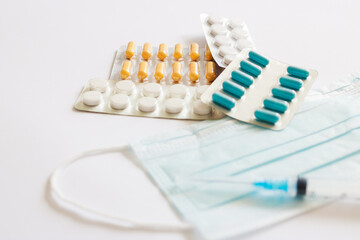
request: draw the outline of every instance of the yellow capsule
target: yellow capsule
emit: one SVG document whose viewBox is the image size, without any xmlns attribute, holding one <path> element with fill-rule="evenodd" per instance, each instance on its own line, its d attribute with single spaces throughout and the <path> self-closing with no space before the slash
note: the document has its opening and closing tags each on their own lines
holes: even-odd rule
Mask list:
<svg viewBox="0 0 360 240">
<path fill-rule="evenodd" d="M 148 62 L 144 61 L 139 64 L 139 69 L 137 75 L 140 80 L 144 80 L 148 75 Z"/>
<path fill-rule="evenodd" d="M 158 63 L 157 64 L 155 70 L 154 76 L 156 80 L 160 81 L 161 80 L 164 78 L 165 67 L 165 63 L 164 62 L 160 62 Z"/>
<path fill-rule="evenodd" d="M 172 65 L 172 76 L 171 74 L 172 79 L 176 82 L 180 81 L 182 77 L 181 72 L 181 63 L 179 62 L 174 62 Z"/>
<path fill-rule="evenodd" d="M 214 81 L 216 75 L 215 72 L 215 63 L 212 61 L 210 61 L 206 63 L 205 71 L 205 75 L 206 79 L 210 82 Z"/>
<path fill-rule="evenodd" d="M 190 62 L 189 67 L 189 79 L 193 82 L 197 81 L 199 78 L 199 67 L 197 62 Z"/>
<path fill-rule="evenodd" d="M 206 45 L 205 52 L 205 59 L 209 61 L 214 59 L 213 58 L 213 57 L 211 53 L 210 49 L 208 45 Z"/>
<path fill-rule="evenodd" d="M 150 43 L 145 43 L 143 47 L 142 54 L 143 59 L 147 60 L 151 57 L 152 51 L 152 47 Z"/>
<path fill-rule="evenodd" d="M 160 60 L 164 60 L 167 56 L 168 50 L 167 45 L 164 43 L 160 44 L 159 47 L 158 53 L 157 55 Z"/>
<path fill-rule="evenodd" d="M 179 43 L 180 44 L 176 44 L 175 46 L 174 53 L 173 55 L 176 60 L 180 59 L 181 57 L 182 59 L 183 53 L 183 45 Z"/>
<path fill-rule="evenodd" d="M 125 54 L 127 59 L 131 59 L 135 54 L 136 45 L 135 42 L 131 41 L 130 41 L 127 46 L 127 48 Z"/>
<path fill-rule="evenodd" d="M 127 60 L 126 59 L 123 63 L 122 68 L 120 74 L 122 79 L 126 79 L 130 76 L 132 64 L 131 61 Z"/>
<path fill-rule="evenodd" d="M 192 61 L 196 61 L 199 57 L 199 45 L 196 43 L 192 43 L 190 46 L 190 57 Z"/>
</svg>

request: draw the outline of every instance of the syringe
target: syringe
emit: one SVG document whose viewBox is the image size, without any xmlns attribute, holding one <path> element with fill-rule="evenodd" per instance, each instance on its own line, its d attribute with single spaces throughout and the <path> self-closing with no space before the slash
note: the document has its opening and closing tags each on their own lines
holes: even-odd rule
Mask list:
<svg viewBox="0 0 360 240">
<path fill-rule="evenodd" d="M 253 181 L 249 181 L 240 179 L 235 179 L 231 177 L 217 178 L 190 177 L 188 180 L 193 181 L 198 181 L 210 183 L 222 183 L 253 186 L 257 190 L 266 190 L 285 193 L 291 196 L 302 196 L 337 197 L 344 196 L 350 198 L 360 199 L 360 180 L 358 179 L 353 181 L 351 180 L 337 180 L 329 179 L 307 178 L 303 177 L 285 178 L 274 178 L 257 180 Z"/>
</svg>

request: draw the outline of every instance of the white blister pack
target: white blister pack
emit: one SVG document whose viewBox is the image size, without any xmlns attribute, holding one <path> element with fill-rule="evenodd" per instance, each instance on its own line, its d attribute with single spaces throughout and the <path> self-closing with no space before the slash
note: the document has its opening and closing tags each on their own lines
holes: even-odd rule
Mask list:
<svg viewBox="0 0 360 240">
<path fill-rule="evenodd" d="M 247 48 L 251 48 L 255 49 L 255 45 L 250 35 L 247 25 L 242 21 L 235 19 L 231 19 L 203 13 L 200 17 L 203 29 L 206 39 L 207 43 L 214 58 L 218 65 L 225 68 L 229 64 L 234 60 L 236 55 L 244 49 Z"/>
<path fill-rule="evenodd" d="M 206 60 L 205 55 L 205 49 L 199 48 L 199 44 L 192 44 L 187 49 L 180 44 L 176 44 L 175 48 L 168 48 L 166 44 L 162 44 L 158 47 L 153 47 L 147 43 L 142 46 L 136 47 L 134 42 L 130 42 L 127 46 L 123 46 L 117 51 L 111 72 L 109 80 L 101 78 L 90 79 L 83 89 L 74 106 L 76 110 L 102 113 L 151 117 L 183 119 L 201 120 L 206 119 L 218 119 L 224 117 L 225 114 L 208 105 L 205 104 L 199 99 L 203 92 L 208 88 L 210 83 L 217 77 L 218 68 L 215 62 Z"/>
<path fill-rule="evenodd" d="M 297 68 L 270 58 L 265 57 L 250 49 L 244 49 L 224 71 L 219 76 L 205 92 L 200 98 L 203 102 L 217 108 L 233 118 L 246 122 L 275 130 L 280 130 L 286 127 L 289 122 L 304 99 L 318 75 L 317 71 Z"/>
</svg>

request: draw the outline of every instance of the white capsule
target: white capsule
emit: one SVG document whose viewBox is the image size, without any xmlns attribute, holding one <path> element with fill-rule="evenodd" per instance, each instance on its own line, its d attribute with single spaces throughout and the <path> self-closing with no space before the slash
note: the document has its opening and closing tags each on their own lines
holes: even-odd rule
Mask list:
<svg viewBox="0 0 360 240">
<path fill-rule="evenodd" d="M 231 33 L 231 35 L 234 39 L 238 40 L 239 39 L 245 39 L 249 38 L 249 33 L 246 29 L 240 28 L 239 27 L 234 29 L 233 29 Z"/>
<path fill-rule="evenodd" d="M 208 89 L 209 85 L 203 85 L 196 88 L 196 98 L 199 99 L 200 99 L 201 95 Z"/>
<path fill-rule="evenodd" d="M 94 78 L 89 80 L 89 86 L 90 90 L 94 91 L 98 91 L 102 93 L 104 93 L 106 91 L 107 85 L 107 80 L 103 78 Z"/>
<path fill-rule="evenodd" d="M 126 108 L 129 104 L 129 99 L 128 95 L 120 93 L 118 94 L 112 95 L 110 99 L 110 105 L 113 109 L 118 110 L 122 110 Z"/>
<path fill-rule="evenodd" d="M 228 65 L 235 59 L 236 55 L 227 54 L 229 55 L 225 55 L 224 58 L 224 62 L 227 66 Z"/>
<path fill-rule="evenodd" d="M 215 24 L 211 26 L 210 30 L 210 34 L 214 36 L 219 35 L 225 35 L 227 31 L 226 27 L 222 26 L 224 25 L 219 24 Z"/>
<path fill-rule="evenodd" d="M 181 98 L 181 99 L 185 98 L 186 94 L 187 94 L 187 90 L 188 90 L 186 86 L 182 84 L 174 84 L 176 85 L 172 85 L 169 89 L 169 96 L 172 98 Z"/>
<path fill-rule="evenodd" d="M 200 100 L 196 100 L 193 105 L 193 110 L 195 114 L 202 115 L 206 115 L 211 113 L 211 107 L 208 105 L 204 103 Z"/>
<path fill-rule="evenodd" d="M 145 112 L 151 112 L 155 111 L 157 102 L 156 98 L 150 97 L 143 97 L 139 99 L 138 103 L 138 107 L 140 111 Z"/>
<path fill-rule="evenodd" d="M 175 98 L 170 98 L 166 100 L 164 104 L 165 104 L 165 110 L 167 113 L 174 114 L 180 113 L 183 110 L 185 103 L 183 99 Z"/>
<path fill-rule="evenodd" d="M 240 51 L 246 48 L 254 48 L 255 46 L 253 42 L 247 39 L 239 39 L 236 43 L 236 48 Z"/>
<path fill-rule="evenodd" d="M 154 97 L 156 98 L 160 96 L 161 92 L 161 88 L 160 84 L 156 83 L 148 83 L 144 85 L 143 90 L 143 95 L 146 97 Z"/>
<path fill-rule="evenodd" d="M 228 23 L 228 26 L 232 29 L 239 28 L 237 27 L 242 28 L 246 27 L 245 26 L 245 23 L 243 21 L 236 19 L 230 19 Z"/>
<path fill-rule="evenodd" d="M 121 93 L 125 94 L 129 96 L 133 93 L 135 88 L 135 84 L 130 80 L 122 80 L 118 82 L 117 82 L 115 86 L 115 92 L 117 93 Z"/>
<path fill-rule="evenodd" d="M 214 15 L 210 15 L 212 16 L 209 16 L 207 22 L 209 22 L 207 23 L 211 25 L 214 24 L 220 24 L 224 21 L 223 20 L 221 17 Z"/>
<path fill-rule="evenodd" d="M 230 46 L 221 46 L 219 49 L 219 50 L 218 54 L 222 57 L 226 56 L 227 55 L 233 55 L 237 54 L 237 50 Z"/>
<path fill-rule="evenodd" d="M 88 91 L 83 94 L 83 103 L 88 106 L 94 107 L 100 104 L 102 96 L 100 92 L 96 91 Z"/>
<path fill-rule="evenodd" d="M 215 45 L 219 47 L 224 46 L 229 46 L 231 44 L 231 40 L 225 35 L 219 35 L 215 37 L 214 40 Z"/>
</svg>

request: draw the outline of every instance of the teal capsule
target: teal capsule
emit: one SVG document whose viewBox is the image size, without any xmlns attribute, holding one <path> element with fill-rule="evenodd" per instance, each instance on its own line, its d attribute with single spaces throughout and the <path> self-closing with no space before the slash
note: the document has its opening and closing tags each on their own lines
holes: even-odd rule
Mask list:
<svg viewBox="0 0 360 240">
<path fill-rule="evenodd" d="M 264 99 L 264 107 L 267 109 L 275 111 L 280 113 L 284 113 L 287 109 L 289 105 L 286 101 L 278 99 L 271 97 Z"/>
<path fill-rule="evenodd" d="M 226 95 L 226 94 L 220 92 L 216 92 L 212 95 L 212 99 L 215 104 L 220 106 L 228 110 L 231 110 L 235 105 L 235 99 L 231 97 Z"/>
<path fill-rule="evenodd" d="M 233 96 L 239 99 L 243 96 L 246 90 L 245 89 L 245 88 L 238 84 L 230 80 L 228 80 L 223 82 L 223 90 Z"/>
<path fill-rule="evenodd" d="M 280 78 L 280 82 L 281 86 L 289 88 L 297 91 L 301 88 L 303 84 L 302 80 L 289 76 L 284 76 Z"/>
<path fill-rule="evenodd" d="M 232 80 L 233 80 L 238 83 L 247 88 L 253 84 L 254 80 L 255 79 L 251 76 L 239 70 L 234 70 L 233 72 L 232 70 L 231 76 Z"/>
<path fill-rule="evenodd" d="M 264 109 L 260 109 L 255 111 L 255 116 L 257 120 L 263 121 L 268 123 L 275 124 L 280 118 L 280 114 L 269 110 Z"/>
<path fill-rule="evenodd" d="M 257 77 L 261 74 L 261 68 L 253 63 L 252 63 L 247 60 L 242 60 L 240 63 L 240 68 L 246 72 L 250 73 L 252 76 Z"/>
<path fill-rule="evenodd" d="M 307 71 L 307 70 L 292 66 L 289 66 L 287 69 L 287 71 L 291 76 L 296 77 L 302 79 L 306 79 L 309 75 L 309 71 Z"/>
<path fill-rule="evenodd" d="M 275 98 L 281 99 L 287 101 L 292 101 L 292 100 L 295 96 L 296 92 L 293 90 L 279 86 L 280 87 L 275 87 L 272 89 L 272 93 Z"/>
<path fill-rule="evenodd" d="M 249 54 L 249 59 L 255 63 L 261 66 L 261 67 L 265 67 L 269 64 L 269 60 L 263 56 L 253 51 L 250 51 Z"/>
</svg>

